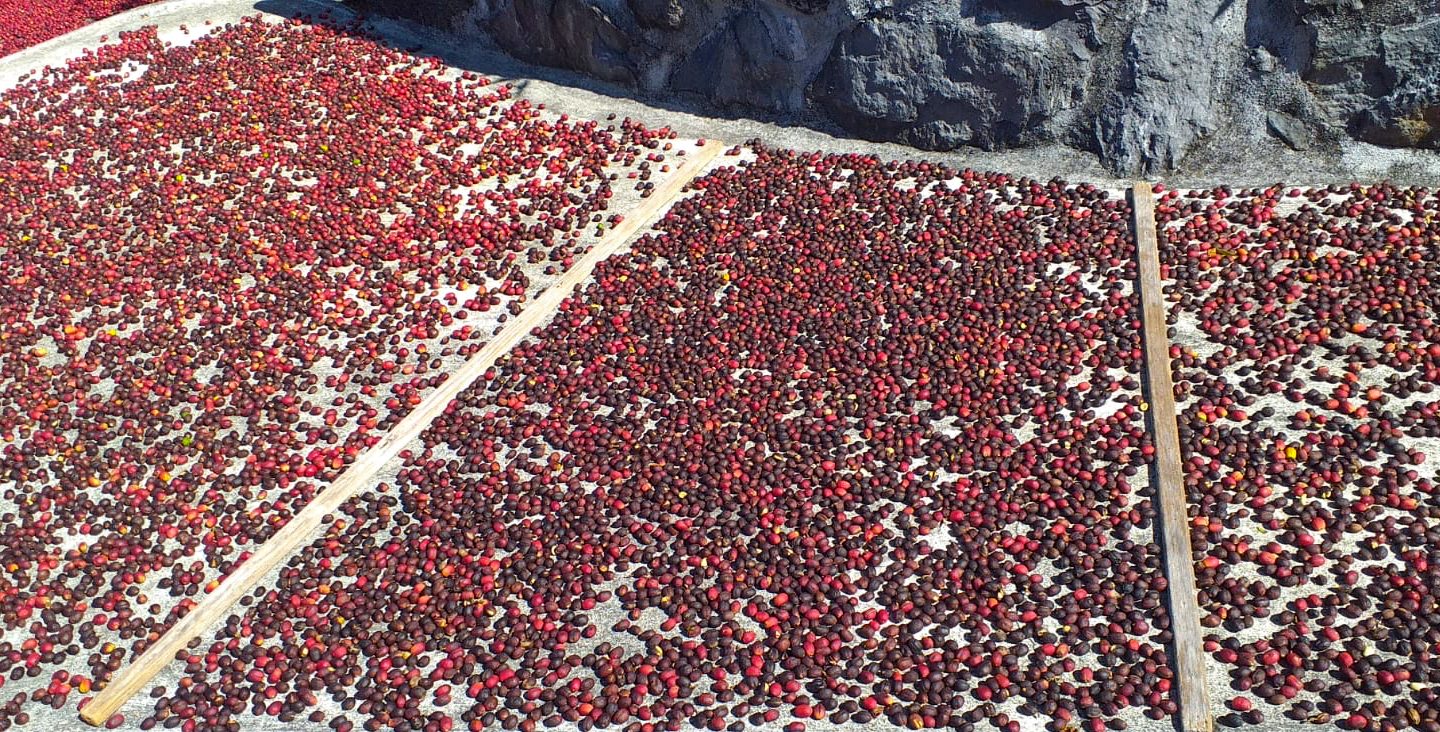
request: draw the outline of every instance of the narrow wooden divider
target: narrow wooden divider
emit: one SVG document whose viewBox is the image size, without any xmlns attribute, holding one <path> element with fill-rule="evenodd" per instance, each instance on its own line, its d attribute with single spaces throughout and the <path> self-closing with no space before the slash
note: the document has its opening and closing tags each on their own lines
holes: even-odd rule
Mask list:
<svg viewBox="0 0 1440 732">
<path fill-rule="evenodd" d="M 1139 269 L 1138 285 L 1141 297 L 1146 384 L 1152 435 L 1155 441 L 1158 506 L 1164 568 L 1166 573 L 1174 648 L 1173 660 L 1180 717 L 1178 727 L 1184 732 L 1211 732 L 1214 723 L 1210 707 L 1194 571 L 1169 350 L 1168 331 L 1159 260 L 1153 191 L 1149 183 L 1139 182 L 1130 190 Z"/>
<path fill-rule="evenodd" d="M 575 287 L 585 281 L 599 262 L 612 255 L 660 214 L 725 146 L 710 140 L 704 145 L 689 149 L 685 157 L 672 157 L 678 164 L 673 174 L 636 208 L 624 213 L 624 219 L 563 275 L 378 442 L 308 503 L 290 522 L 208 594 L 196 606 L 88 702 L 79 717 L 91 725 L 103 724 L 197 637 L 228 616 L 233 606 L 253 589 L 267 573 L 311 540 L 326 515 L 336 511 L 345 501 L 371 485 L 375 475 L 438 416 L 451 401 L 554 312 Z"/>
</svg>

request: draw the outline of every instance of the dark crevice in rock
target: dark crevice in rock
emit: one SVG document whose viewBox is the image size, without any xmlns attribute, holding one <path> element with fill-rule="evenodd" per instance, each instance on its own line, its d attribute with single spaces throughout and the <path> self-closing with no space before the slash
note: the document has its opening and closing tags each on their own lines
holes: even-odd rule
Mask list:
<svg viewBox="0 0 1440 732">
<path fill-rule="evenodd" d="M 814 14 L 819 13 L 827 9 L 830 5 L 829 0 L 785 0 L 786 5 L 802 13 L 809 14 Z"/>
<path fill-rule="evenodd" d="M 973 11 L 973 16 L 981 25 L 996 22 L 1011 23 L 1030 30 L 1044 30 L 1062 22 L 1082 20 L 1085 16 L 1086 3 L 1060 0 L 978 0 Z"/>
</svg>

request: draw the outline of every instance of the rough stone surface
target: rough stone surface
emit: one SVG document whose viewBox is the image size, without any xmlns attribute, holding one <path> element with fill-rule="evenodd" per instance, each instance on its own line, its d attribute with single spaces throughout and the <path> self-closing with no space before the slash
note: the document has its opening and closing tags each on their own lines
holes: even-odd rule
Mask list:
<svg viewBox="0 0 1440 732">
<path fill-rule="evenodd" d="M 1380 34 L 1381 48 L 1385 62 L 1384 75 L 1388 93 L 1377 106 L 1367 109 L 1361 123 L 1360 137 L 1382 145 L 1440 147 L 1440 18 L 1430 18 L 1421 22 L 1387 30 Z"/>
<path fill-rule="evenodd" d="M 1120 77 L 1109 91 L 1098 122 L 1097 144 L 1102 155 L 1116 170 L 1127 173 L 1174 169 L 1195 140 L 1215 132 L 1223 118 L 1228 96 L 1223 92 L 1246 56 L 1240 52 L 1244 17 L 1237 0 L 1154 0 L 1136 19 L 1125 47 Z"/>
<path fill-rule="evenodd" d="M 956 16 L 945 11 L 946 0 L 915 8 L 901 17 L 866 19 L 840 36 L 810 96 L 844 128 L 871 139 L 899 140 L 926 149 L 945 149 L 961 144 L 993 149 L 1058 137 L 1086 102 L 1086 68 L 1092 55 L 1079 22 L 1053 23 L 1044 28 L 1029 27 L 1011 20 Z"/>
<path fill-rule="evenodd" d="M 1268 130 L 1275 136 L 1291 148 L 1295 150 L 1304 150 L 1309 148 L 1309 134 L 1301 121 L 1289 115 L 1276 111 L 1272 111 L 1267 114 L 1266 122 Z"/>
<path fill-rule="evenodd" d="M 685 18 L 684 7 L 678 0 L 627 0 L 627 5 L 636 18 L 637 22 L 643 27 L 673 31 L 678 30 L 682 27 Z"/>
<path fill-rule="evenodd" d="M 367 9 L 427 23 L 463 37 L 484 37 L 522 60 L 579 71 L 657 97 L 689 94 L 728 114 L 754 115 L 934 150 L 976 147 L 991 150 L 1059 143 L 1097 154 L 1117 175 L 1155 174 L 1185 170 L 1187 158 L 1221 140 L 1259 142 L 1275 136 L 1289 145 L 1326 149 L 1354 140 L 1390 147 L 1440 149 L 1440 0 L 354 0 Z"/>
</svg>

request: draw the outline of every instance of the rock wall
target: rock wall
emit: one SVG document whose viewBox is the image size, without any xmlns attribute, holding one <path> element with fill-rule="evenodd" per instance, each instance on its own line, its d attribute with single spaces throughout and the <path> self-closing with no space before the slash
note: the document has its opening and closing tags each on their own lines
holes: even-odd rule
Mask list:
<svg viewBox="0 0 1440 732">
<path fill-rule="evenodd" d="M 694 93 L 724 111 L 757 112 L 836 125 L 858 136 L 941 151 L 966 146 L 994 149 L 1056 142 L 1094 152 L 1119 175 L 1158 173 L 1180 167 L 1191 148 L 1218 135 L 1242 142 L 1270 136 L 1298 149 L 1356 139 L 1384 146 L 1440 148 L 1440 0 L 673 0 L 355 0 L 370 11 L 415 19 L 463 36 L 485 35 L 519 59 L 583 72 L 651 93 Z"/>
</svg>

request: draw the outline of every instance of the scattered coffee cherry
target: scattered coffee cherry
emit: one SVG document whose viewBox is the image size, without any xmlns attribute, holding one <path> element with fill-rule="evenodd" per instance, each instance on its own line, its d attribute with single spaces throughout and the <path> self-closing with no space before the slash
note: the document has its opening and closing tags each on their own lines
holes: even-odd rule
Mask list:
<svg viewBox="0 0 1440 732">
<path fill-rule="evenodd" d="M 609 221 L 612 196 L 638 200 L 644 181 L 673 134 L 625 121 L 609 126 L 552 116 L 473 74 L 448 72 L 433 59 L 416 59 L 367 37 L 356 27 L 298 20 L 279 25 L 249 18 L 181 47 L 166 47 L 153 29 L 139 30 L 0 94 L 7 133 L 0 141 L 0 504 L 0 683 L 19 700 L 0 708 L 0 729 L 30 718 L 29 705 L 72 706 L 103 685 L 386 431 L 596 240 L 592 228 Z"/>
<path fill-rule="evenodd" d="M 85 25 L 120 12 L 148 4 L 155 0 L 0 0 L 0 57 L 7 56 L 29 47 L 80 28 Z"/>
<path fill-rule="evenodd" d="M 186 654 L 185 684 L 161 697 L 150 720 L 242 724 L 246 713 L 293 721 L 317 713 L 372 729 L 701 728 L 848 723 L 912 727 L 1020 729 L 1020 719 L 1055 730 L 1163 726 L 1176 709 L 1165 647 L 1170 639 L 1146 467 L 1152 450 L 1143 426 L 1134 255 L 1125 202 L 1095 188 L 848 155 L 798 154 L 754 145 L 744 163 L 711 172 L 626 254 L 602 262 L 589 284 L 433 423 L 384 490 L 352 499 L 332 526 L 228 621 L 215 640 Z"/>
<path fill-rule="evenodd" d="M 1435 257 L 1440 199 L 1431 191 L 1385 185 L 1165 192 L 1157 206 L 1171 307 L 1172 349 L 1201 605 L 1211 660 L 1225 668 L 1230 688 L 1211 690 L 1218 699 L 1231 696 L 1237 724 L 1259 724 L 1266 706 L 1295 721 L 1370 730 L 1440 729 L 1440 506 L 1435 473 L 1440 443 L 1440 322 L 1440 257 Z"/>
</svg>

